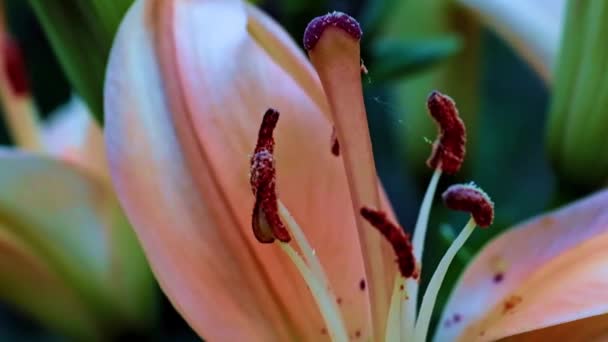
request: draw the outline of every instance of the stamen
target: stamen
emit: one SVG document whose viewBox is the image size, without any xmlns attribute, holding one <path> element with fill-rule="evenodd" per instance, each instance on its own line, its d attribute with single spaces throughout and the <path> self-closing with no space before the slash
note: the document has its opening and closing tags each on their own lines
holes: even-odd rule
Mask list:
<svg viewBox="0 0 608 342">
<path fill-rule="evenodd" d="M 38 125 L 38 115 L 29 91 L 29 85 L 25 66 L 21 52 L 18 45 L 5 33 L 1 33 L 0 38 L 1 57 L 0 93 L 5 116 L 11 135 L 14 140 L 16 145 L 22 148 L 34 151 L 38 151 L 42 150 L 42 142 Z"/>
<path fill-rule="evenodd" d="M 257 143 L 251 161 L 251 167 L 250 182 L 253 194 L 256 197 L 252 216 L 252 227 L 255 237 L 262 243 L 270 243 L 274 242 L 275 238 L 283 242 L 289 242 L 291 238 L 288 231 L 279 217 L 276 190 L 276 175 L 275 164 L 273 155 L 274 147 L 273 131 L 279 118 L 279 113 L 273 109 L 269 109 L 265 114 L 259 131 Z"/>
<path fill-rule="evenodd" d="M 394 282 L 386 328 L 385 341 L 399 341 L 403 335 L 400 326 L 402 318 L 402 313 L 401 302 L 407 298 L 407 294 L 404 290 L 404 282 L 408 281 L 412 281 L 416 282 L 419 273 L 409 237 L 402 228 L 392 223 L 386 216 L 385 212 L 377 211 L 364 207 L 360 211 L 361 215 L 374 227 L 380 232 L 391 245 L 397 257 L 397 261 L 401 276 L 396 276 Z"/>
<path fill-rule="evenodd" d="M 282 202 L 278 199 L 279 211 L 279 215 L 285 223 L 286 227 L 293 237 L 299 248 L 302 252 L 307 263 L 310 267 L 313 274 L 325 284 L 325 288 L 329 289 L 330 285 L 327 279 L 327 277 L 317 256 L 305 235 L 302 229 Z"/>
<path fill-rule="evenodd" d="M 404 283 L 405 279 L 401 276 L 396 276 L 394 281 L 389 310 L 386 326 L 385 342 L 401 341 L 403 335 L 400 327 L 402 319 L 402 306 L 401 304 L 405 299 L 407 295 L 404 288 Z"/>
<path fill-rule="evenodd" d="M 327 328 L 332 341 L 343 342 L 348 342 L 348 336 L 339 309 L 336 304 L 336 300 L 326 288 L 324 283 L 312 273 L 300 255 L 287 243 L 280 243 L 278 244 L 294 264 L 307 284 L 312 294 L 327 325 Z"/>
<path fill-rule="evenodd" d="M 467 184 L 459 184 L 450 186 L 442 195 L 443 200 L 446 206 L 452 210 L 465 211 L 470 213 L 478 226 L 485 228 L 492 224 L 494 213 L 494 205 L 493 203 L 487 194 L 473 183 Z"/>
<path fill-rule="evenodd" d="M 433 144 L 433 150 L 431 155 L 426 164 L 433 169 L 439 168 L 444 172 L 448 174 L 454 174 L 459 170 L 464 160 L 466 139 L 466 129 L 463 122 L 459 116 L 455 103 L 450 97 L 434 90 L 429 96 L 427 100 L 427 106 L 430 114 L 438 124 L 439 132 L 437 139 Z"/>
<path fill-rule="evenodd" d="M 369 133 L 361 83 L 360 46 L 361 30 L 355 19 L 343 13 L 335 12 L 314 19 L 308 26 L 304 35 L 304 45 L 319 76 L 329 103 L 346 172 L 354 211 L 358 212 L 363 206 L 381 208 L 380 195 Z M 370 301 L 372 310 L 374 339 L 379 341 L 383 339 L 384 326 L 389 309 L 390 295 L 385 284 L 390 268 L 384 244 L 381 238 L 370 229 L 364 219 L 357 215 L 356 221 L 369 288 Z"/>
<path fill-rule="evenodd" d="M 430 281 L 423 298 L 419 315 L 414 331 L 414 342 L 425 342 L 433 310 L 440 287 L 451 263 L 458 252 L 470 236 L 477 225 L 486 227 L 491 224 L 493 217 L 493 204 L 488 195 L 480 189 L 472 184 L 465 185 L 454 185 L 448 188 L 442 196 L 444 202 L 449 209 L 461 210 L 470 212 L 472 217 L 450 246 L 440 261 Z"/>
<path fill-rule="evenodd" d="M 472 233 L 476 226 L 475 221 L 471 218 L 469 221 L 448 249 L 440 261 L 434 273 L 424 294 L 418 318 L 415 325 L 413 342 L 427 342 L 428 329 L 439 290 L 451 263 L 458 252 Z"/>
<path fill-rule="evenodd" d="M 396 225 L 389 220 L 384 212 L 363 207 L 360 211 L 361 216 L 367 220 L 371 225 L 379 231 L 392 246 L 397 258 L 396 262 L 398 264 L 401 275 L 405 278 L 417 278 L 418 274 L 415 260 L 409 235 L 404 232 L 402 228 Z"/>
<path fill-rule="evenodd" d="M 433 145 L 433 149 L 431 155 L 426 163 L 435 170 L 427 188 L 418 216 L 415 228 L 413 242 L 416 260 L 422 260 L 423 253 L 430 212 L 437 185 L 442 172 L 453 174 L 459 170 L 464 159 L 466 138 L 466 130 L 464 124 L 458 115 L 458 111 L 453 100 L 449 97 L 434 90 L 427 99 L 427 105 L 430 115 L 438 123 L 439 133 L 437 138 Z M 406 284 L 411 300 L 403 303 L 402 336 L 411 336 L 413 332 L 417 305 L 419 282 L 407 281 Z"/>
<path fill-rule="evenodd" d="M 414 231 L 413 240 L 413 248 L 415 260 L 422 260 L 425 240 L 430 213 L 438 182 L 442 173 L 441 168 L 436 168 L 432 176 L 424 196 L 418 215 Z M 419 282 L 409 279 L 404 282 L 409 296 L 409 300 L 403 302 L 402 313 L 401 334 L 408 337 L 412 336 L 417 315 L 416 308 L 417 310 Z M 419 271 L 422 271 L 421 266 Z"/>
<path fill-rule="evenodd" d="M 314 252 L 300 227 L 284 205 L 279 201 L 275 192 L 276 171 L 273 154 L 274 150 L 274 143 L 273 132 L 279 118 L 279 113 L 275 110 L 269 108 L 264 115 L 251 161 L 251 168 L 250 183 L 253 193 L 256 197 L 252 220 L 252 226 L 255 237 L 262 243 L 272 243 L 277 239 L 282 242 L 278 244 L 294 264 L 309 287 L 327 327 L 329 334 L 333 341 L 347 342 L 348 337 L 338 304 L 320 262 Z M 291 239 L 290 232 L 294 237 L 299 248 L 304 253 L 305 261 L 288 243 Z"/>
</svg>

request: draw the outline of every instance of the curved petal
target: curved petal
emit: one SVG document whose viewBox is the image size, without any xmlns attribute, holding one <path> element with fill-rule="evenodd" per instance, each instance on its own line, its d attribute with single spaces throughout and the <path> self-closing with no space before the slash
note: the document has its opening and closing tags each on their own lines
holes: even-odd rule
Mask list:
<svg viewBox="0 0 608 342">
<path fill-rule="evenodd" d="M 144 324 L 153 313 L 149 299 L 154 288 L 154 282 L 128 225 L 120 221 L 122 215 L 113 193 L 86 173 L 62 161 L 10 149 L 0 149 L 0 224 L 20 238 L 38 254 L 53 270 L 59 277 L 73 288 L 87 308 L 95 311 L 98 319 L 129 320 L 133 323 Z"/>
<path fill-rule="evenodd" d="M 447 340 L 492 340 L 607 313 L 608 309 L 608 294 L 605 290 L 608 284 L 608 190 L 599 193 L 549 214 L 531 220 L 502 235 L 482 250 L 460 279 L 446 307 L 436 340 L 440 341 Z M 455 315 L 459 315 L 459 323 L 449 319 Z"/>
<path fill-rule="evenodd" d="M 272 58 L 275 63 L 289 74 L 296 82 L 303 91 L 311 98 L 318 108 L 330 119 L 330 114 L 328 104 L 318 76 L 300 48 L 296 46 L 288 33 L 280 27 L 280 25 L 262 11 L 254 6 L 247 4 L 247 10 L 248 20 L 247 29 L 250 34 L 257 44 Z"/>
<path fill-rule="evenodd" d="M 76 96 L 72 96 L 71 100 L 60 107 L 51 114 L 50 118 L 43 124 L 42 131 L 44 145 L 49 153 L 58 158 L 82 167 L 96 177 L 109 184 L 109 175 L 105 153 L 105 148 L 103 142 L 103 135 L 101 129 L 94 120 L 84 102 Z"/>
<path fill-rule="evenodd" d="M 299 275 L 277 246 L 259 244 L 252 235 L 250 218 L 253 202 L 248 181 L 249 159 L 263 113 L 269 106 L 278 109 L 282 114 L 275 136 L 279 195 L 302 226 L 328 274 L 342 307 L 351 335 L 368 336 L 369 311 L 366 293 L 358 288 L 364 272 L 345 175 L 341 162 L 330 153 L 331 124 L 315 104 L 246 31 L 247 13 L 241 1 L 137 1 L 123 22 L 111 55 L 106 84 L 106 137 L 113 180 L 125 209 L 138 234 L 161 285 L 179 311 L 199 334 L 209 339 L 271 341 L 292 338 L 307 340 L 327 339 L 318 309 Z"/>
<path fill-rule="evenodd" d="M 552 82 L 552 72 L 559 47 L 565 4 L 565 0 L 546 0 L 538 1 L 516 0 L 460 0 L 458 1 L 479 15 L 484 23 L 493 29 L 515 48 L 531 65 L 548 84 Z"/>
<path fill-rule="evenodd" d="M 578 320 L 529 332 L 508 337 L 500 340 L 503 342 L 525 342 L 548 341 L 581 341 L 598 342 L 608 340 L 608 314 L 604 314 Z"/>
<path fill-rule="evenodd" d="M 84 340 L 99 340 L 102 335 L 102 329 L 97 323 L 79 296 L 54 270 L 45 260 L 8 228 L 0 223 L 0 296 L 2 300 L 21 310 L 48 327 L 59 331 L 71 337 Z"/>
</svg>

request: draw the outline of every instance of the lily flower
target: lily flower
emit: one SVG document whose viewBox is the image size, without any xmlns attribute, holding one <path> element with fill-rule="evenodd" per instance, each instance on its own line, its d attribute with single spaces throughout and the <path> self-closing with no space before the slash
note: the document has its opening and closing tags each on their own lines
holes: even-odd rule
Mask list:
<svg viewBox="0 0 608 342">
<path fill-rule="evenodd" d="M 155 284 L 143 254 L 110 186 L 102 132 L 92 119 L 83 103 L 75 96 L 69 103 L 52 114 L 48 121 L 39 120 L 27 82 L 26 71 L 17 45 L 3 34 L 0 44 L 0 91 L 6 122 L 16 147 L 0 147 L 0 223 L 0 298 L 49 328 L 74 338 L 90 340 L 100 340 L 111 337 L 122 329 L 144 329 L 154 319 L 155 309 L 154 298 Z"/>
<path fill-rule="evenodd" d="M 255 7 L 237 0 L 136 0 L 123 20 L 112 49 L 105 82 L 105 135 L 112 180 L 122 205 L 137 234 L 160 285 L 178 311 L 201 337 L 210 340 L 291 341 L 347 340 L 426 341 L 435 300 L 449 264 L 476 227 L 491 225 L 494 205 L 483 191 L 471 184 L 451 186 L 441 196 L 450 209 L 468 211 L 472 216 L 439 264 L 417 310 L 418 278 L 429 213 L 441 173 L 457 173 L 465 154 L 466 130 L 452 99 L 436 91 L 428 97 L 428 111 L 441 129 L 427 164 L 435 170 L 424 199 L 412 241 L 397 224 L 376 174 L 361 86 L 360 27 L 352 17 L 336 12 L 314 19 L 306 29 L 304 43 L 312 64 L 278 24 Z"/>
</svg>

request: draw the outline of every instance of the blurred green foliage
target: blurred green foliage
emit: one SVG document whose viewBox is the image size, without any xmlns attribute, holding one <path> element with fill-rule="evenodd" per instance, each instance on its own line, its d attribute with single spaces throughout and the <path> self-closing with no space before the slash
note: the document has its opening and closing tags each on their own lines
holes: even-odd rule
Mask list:
<svg viewBox="0 0 608 342">
<path fill-rule="evenodd" d="M 608 49 L 606 49 L 605 39 L 608 33 L 608 1 L 569 1 L 569 5 L 562 45 L 555 72 L 556 78 L 555 91 L 552 99 L 547 129 L 547 149 L 560 176 L 568 187 L 568 191 L 576 195 L 587 192 L 608 183 L 608 163 L 607 152 L 608 114 L 605 109 L 608 105 L 608 79 L 605 74 L 608 70 Z"/>
<path fill-rule="evenodd" d="M 122 17 L 131 4 L 133 0 L 62 0 L 50 1 L 30 0 L 29 2 L 37 15 L 41 24 L 44 28 L 63 68 L 73 87 L 89 106 L 90 110 L 99 122 L 103 122 L 103 82 L 105 74 L 105 68 L 114 36 Z"/>
</svg>

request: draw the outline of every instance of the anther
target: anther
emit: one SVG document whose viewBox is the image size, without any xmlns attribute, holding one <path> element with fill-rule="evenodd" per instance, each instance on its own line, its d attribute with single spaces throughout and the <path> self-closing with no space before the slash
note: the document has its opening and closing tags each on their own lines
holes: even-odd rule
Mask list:
<svg viewBox="0 0 608 342">
<path fill-rule="evenodd" d="M 362 35 L 362 31 L 358 22 L 350 16 L 341 12 L 336 11 L 314 18 L 308 25 L 305 30 L 303 41 L 304 48 L 308 51 L 313 49 L 325 31 L 329 27 L 335 27 L 341 29 L 350 35 L 357 41 L 361 39 Z"/>
<path fill-rule="evenodd" d="M 449 209 L 469 212 L 479 227 L 487 227 L 492 224 L 494 216 L 494 204 L 486 193 L 481 189 L 472 183 L 467 184 L 458 184 L 450 186 L 442 195 L 443 202 Z"/>
<path fill-rule="evenodd" d="M 448 174 L 454 174 L 459 170 L 464 160 L 466 139 L 466 129 L 464 124 L 460 117 L 454 101 L 448 96 L 434 90 L 429 96 L 427 100 L 427 105 L 429 113 L 436 122 L 439 129 L 439 133 L 437 138 L 433 144 L 433 149 L 431 155 L 427 161 L 427 165 L 434 169 L 439 168 L 444 172 Z"/>
<path fill-rule="evenodd" d="M 360 209 L 360 214 L 374 227 L 379 231 L 392 246 L 397 257 L 397 261 L 400 272 L 404 278 L 418 278 L 418 272 L 412 246 L 409 235 L 404 232 L 400 227 L 390 221 L 384 212 L 364 207 Z"/>
<path fill-rule="evenodd" d="M 264 116 L 258 135 L 258 140 L 251 160 L 250 181 L 251 188 L 255 198 L 255 202 L 252 217 L 252 227 L 255 237 L 262 243 L 272 243 L 276 239 L 285 242 L 289 242 L 291 238 L 279 215 L 276 191 L 276 174 L 275 163 L 273 154 L 274 150 L 274 144 L 273 131 L 276 126 L 279 117 L 279 113 L 276 110 L 268 109 Z"/>
</svg>

